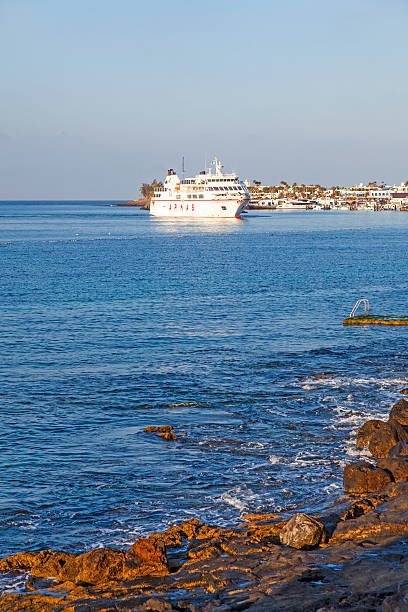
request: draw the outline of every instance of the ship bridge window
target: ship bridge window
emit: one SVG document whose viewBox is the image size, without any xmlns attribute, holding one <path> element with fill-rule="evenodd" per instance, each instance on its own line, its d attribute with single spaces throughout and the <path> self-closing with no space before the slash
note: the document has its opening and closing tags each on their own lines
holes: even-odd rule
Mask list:
<svg viewBox="0 0 408 612">
<path fill-rule="evenodd" d="M 197 194 L 193 194 L 192 197 L 193 198 L 197 199 L 195 198 L 197 198 Z"/>
<path fill-rule="evenodd" d="M 200 193 L 198 197 L 202 199 L 204 198 L 204 194 L 202 194 Z"/>
</svg>

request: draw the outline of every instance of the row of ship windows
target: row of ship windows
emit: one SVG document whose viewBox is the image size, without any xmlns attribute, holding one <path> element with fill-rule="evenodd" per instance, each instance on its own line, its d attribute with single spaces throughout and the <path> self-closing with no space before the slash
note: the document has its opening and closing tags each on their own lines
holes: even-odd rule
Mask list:
<svg viewBox="0 0 408 612">
<path fill-rule="evenodd" d="M 212 182 L 218 182 L 216 183 L 223 182 L 227 182 L 231 184 L 238 183 L 239 183 L 238 179 L 225 179 L 216 178 L 212 179 L 207 179 L 206 181 L 207 183 Z M 194 184 L 196 183 L 195 179 L 190 180 L 188 179 L 183 179 L 180 184 Z"/>
<path fill-rule="evenodd" d="M 188 194 L 187 193 L 186 198 L 191 199 L 202 199 L 204 198 L 204 194 Z M 176 194 L 175 197 L 178 200 L 182 199 L 181 198 L 180 194 Z M 160 194 L 159 194 L 155 196 L 156 198 L 160 197 Z"/>
<path fill-rule="evenodd" d="M 240 187 L 236 186 L 225 186 L 221 187 L 209 187 L 206 189 L 211 190 L 220 190 L 224 191 L 225 190 L 237 191 L 241 192 L 242 191 Z"/>
<path fill-rule="evenodd" d="M 206 191 L 224 191 L 228 190 L 243 193 L 243 190 L 239 187 L 224 186 L 222 187 L 207 187 Z M 203 191 L 203 188 L 196 188 L 197 192 L 198 190 Z M 160 197 L 160 193 L 158 193 L 156 197 Z"/>
<path fill-rule="evenodd" d="M 204 194 L 200 193 L 201 194 L 186 194 L 185 197 L 189 199 L 202 199 L 204 198 Z M 155 194 L 156 199 L 157 198 L 160 198 L 161 196 L 160 192 L 159 194 Z M 176 194 L 176 199 L 181 199 L 181 198 L 180 194 Z M 227 195 L 226 193 L 225 195 Z"/>
<path fill-rule="evenodd" d="M 239 186 L 207 186 L 203 186 L 201 187 L 197 187 L 189 188 L 198 191 L 210 191 L 208 190 L 215 191 L 213 190 L 222 191 L 230 190 L 233 191 L 237 191 L 241 192 L 243 191 L 241 187 Z"/>
</svg>

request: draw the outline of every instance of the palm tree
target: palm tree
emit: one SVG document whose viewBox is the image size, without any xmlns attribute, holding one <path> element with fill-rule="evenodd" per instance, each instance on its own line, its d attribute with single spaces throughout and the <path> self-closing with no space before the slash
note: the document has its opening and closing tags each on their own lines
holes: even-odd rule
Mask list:
<svg viewBox="0 0 408 612">
<path fill-rule="evenodd" d="M 151 184 L 146 183 L 142 184 L 140 191 L 143 198 L 144 199 L 150 204 L 150 202 L 154 194 L 154 190 L 160 187 L 162 187 L 162 182 L 158 182 L 155 178 Z"/>
</svg>

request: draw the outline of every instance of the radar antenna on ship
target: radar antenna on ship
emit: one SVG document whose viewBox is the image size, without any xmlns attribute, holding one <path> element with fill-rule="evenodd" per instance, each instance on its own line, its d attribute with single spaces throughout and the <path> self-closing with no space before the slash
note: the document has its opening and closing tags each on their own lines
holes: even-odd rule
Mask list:
<svg viewBox="0 0 408 612">
<path fill-rule="evenodd" d="M 215 169 L 215 175 L 222 175 L 222 170 L 223 166 L 221 162 L 215 157 L 210 163 L 209 168 L 209 172 L 211 175 L 211 168 L 214 167 Z"/>
</svg>

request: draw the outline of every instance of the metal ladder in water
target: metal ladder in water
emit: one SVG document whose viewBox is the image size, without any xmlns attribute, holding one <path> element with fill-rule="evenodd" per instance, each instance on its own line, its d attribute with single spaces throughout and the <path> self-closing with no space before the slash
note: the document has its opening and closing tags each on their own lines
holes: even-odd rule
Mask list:
<svg viewBox="0 0 408 612">
<path fill-rule="evenodd" d="M 362 298 L 357 301 L 355 305 L 350 314 L 350 318 L 355 316 L 355 314 L 357 310 L 362 302 L 364 305 L 364 313 L 365 315 L 369 315 L 369 300 L 364 298 Z"/>
</svg>

